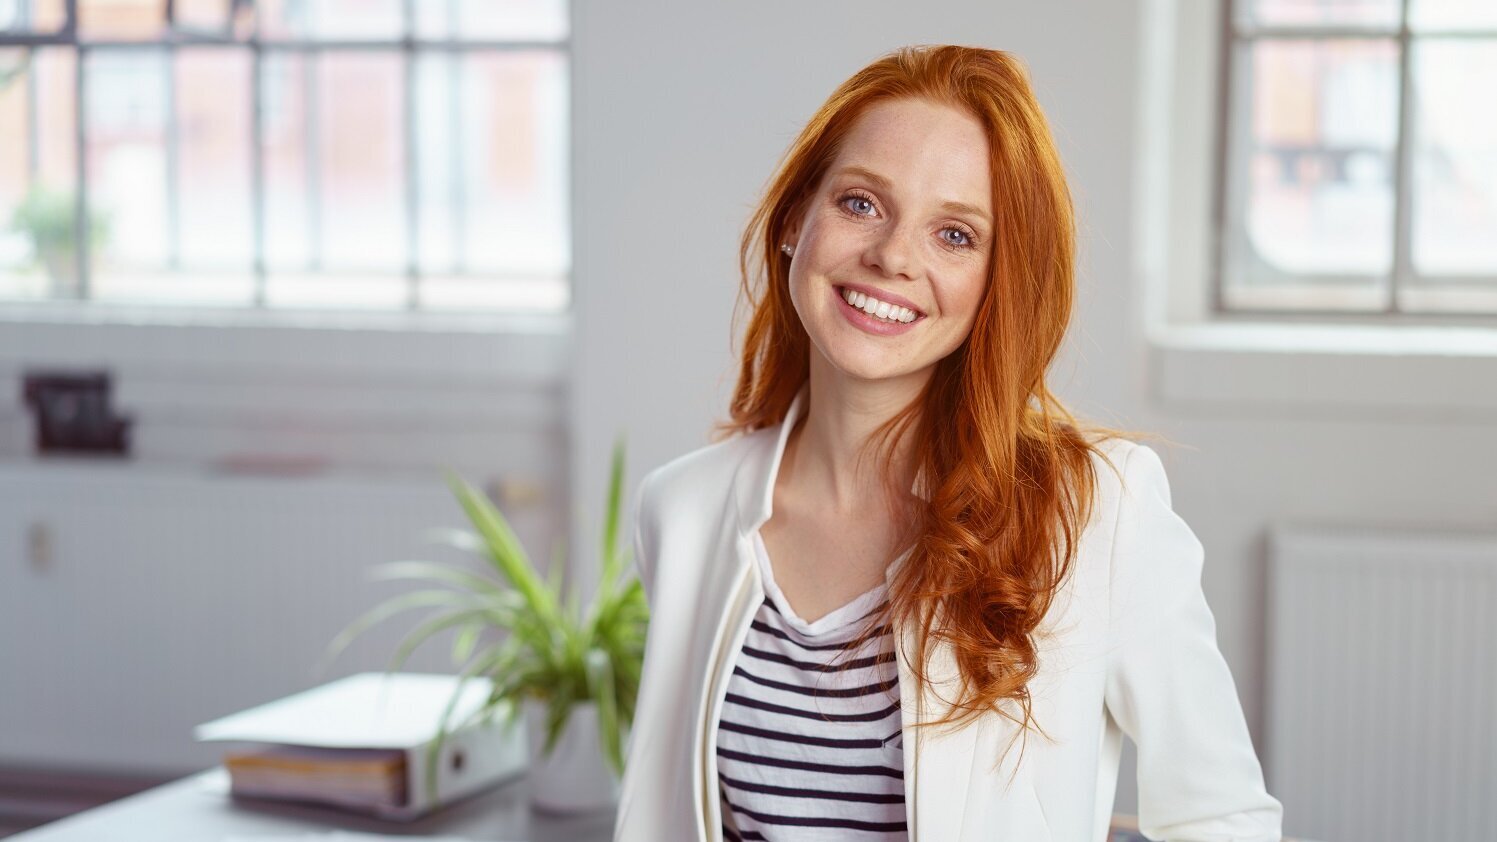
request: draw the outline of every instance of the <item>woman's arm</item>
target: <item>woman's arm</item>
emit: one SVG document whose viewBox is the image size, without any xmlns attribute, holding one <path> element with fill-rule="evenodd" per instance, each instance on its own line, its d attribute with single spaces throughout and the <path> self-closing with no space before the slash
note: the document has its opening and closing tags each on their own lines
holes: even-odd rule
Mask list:
<svg viewBox="0 0 1497 842">
<path fill-rule="evenodd" d="M 1147 445 L 1136 445 L 1128 456 L 1112 553 L 1110 644 L 1105 700 L 1107 710 L 1138 748 L 1139 828 L 1148 838 L 1176 842 L 1278 842 L 1282 833 L 1282 804 L 1267 792 L 1230 670 L 1217 646 L 1214 618 L 1200 585 L 1204 548 L 1187 524 L 1172 509 L 1169 484 L 1159 456 Z"/>
</svg>

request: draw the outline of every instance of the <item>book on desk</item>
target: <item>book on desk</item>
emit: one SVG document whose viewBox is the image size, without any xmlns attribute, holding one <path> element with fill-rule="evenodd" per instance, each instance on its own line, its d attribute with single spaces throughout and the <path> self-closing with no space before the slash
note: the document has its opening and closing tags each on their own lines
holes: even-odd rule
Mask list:
<svg viewBox="0 0 1497 842">
<path fill-rule="evenodd" d="M 449 728 L 432 775 L 428 774 L 427 754 L 438 735 L 438 725 L 459 679 L 451 675 L 371 672 L 354 675 L 195 727 L 195 739 L 236 743 L 223 757 L 232 795 L 319 803 L 399 821 L 413 820 L 443 805 L 514 778 L 526 770 L 527 756 L 524 729 L 501 710 L 454 729 L 478 712 L 492 690 L 488 679 L 470 677 L 449 716 Z"/>
</svg>

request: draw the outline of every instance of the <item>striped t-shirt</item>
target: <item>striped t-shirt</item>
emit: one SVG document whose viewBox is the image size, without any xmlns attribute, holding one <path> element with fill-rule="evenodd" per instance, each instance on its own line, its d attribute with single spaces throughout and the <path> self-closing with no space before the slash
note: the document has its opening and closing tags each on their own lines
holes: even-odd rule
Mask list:
<svg viewBox="0 0 1497 842">
<path fill-rule="evenodd" d="M 870 615 L 885 606 L 887 591 L 884 583 L 810 624 L 795 614 L 775 582 L 763 539 L 756 530 L 754 540 L 766 597 L 758 608 L 731 674 L 719 723 L 716 750 L 724 839 L 736 840 L 904 840 L 908 838 L 903 777 L 903 743 L 893 638 L 886 623 L 855 649 L 850 648 Z"/>
</svg>

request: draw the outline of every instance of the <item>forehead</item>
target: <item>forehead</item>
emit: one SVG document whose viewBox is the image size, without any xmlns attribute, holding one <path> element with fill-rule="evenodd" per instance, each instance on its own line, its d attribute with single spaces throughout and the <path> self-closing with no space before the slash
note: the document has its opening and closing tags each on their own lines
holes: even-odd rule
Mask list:
<svg viewBox="0 0 1497 842">
<path fill-rule="evenodd" d="M 924 100 L 897 100 L 878 103 L 865 110 L 852 125 L 829 171 L 833 175 L 847 167 L 861 167 L 889 178 L 895 189 L 910 197 L 921 195 L 937 203 L 947 201 L 966 203 L 990 211 L 991 182 L 988 139 L 984 126 L 974 116 L 962 110 Z"/>
</svg>

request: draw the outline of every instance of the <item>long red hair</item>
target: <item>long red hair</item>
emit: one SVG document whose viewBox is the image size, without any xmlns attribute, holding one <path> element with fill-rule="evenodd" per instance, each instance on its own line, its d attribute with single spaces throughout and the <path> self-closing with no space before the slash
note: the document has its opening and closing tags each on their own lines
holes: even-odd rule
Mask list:
<svg viewBox="0 0 1497 842">
<path fill-rule="evenodd" d="M 869 622 L 865 635 L 882 622 L 916 623 L 919 652 L 912 669 L 924 685 L 929 648 L 939 639 L 950 642 L 960 674 L 960 691 L 946 715 L 930 724 L 962 724 L 993 709 L 1028 728 L 1033 719 L 1027 684 L 1039 669 L 1033 635 L 1070 570 L 1079 535 L 1091 514 L 1095 481 L 1090 455 L 1103 437 L 1133 434 L 1078 422 L 1046 387 L 1045 374 L 1062 343 L 1073 308 L 1075 232 L 1071 197 L 1051 133 L 1020 62 L 1008 52 L 944 45 L 903 47 L 876 60 L 843 83 L 815 113 L 784 155 L 743 235 L 740 259 L 743 297 L 751 308 L 729 420 L 714 425 L 714 440 L 782 423 L 791 401 L 809 376 L 810 341 L 792 304 L 788 287 L 789 260 L 777 248 L 804 201 L 814 194 L 850 128 L 871 103 L 918 97 L 965 110 L 983 123 L 989 138 L 994 225 L 988 283 L 969 337 L 938 364 L 920 396 L 875 431 L 884 468 L 890 464 L 891 444 L 911 435 L 914 464 L 924 474 L 929 500 L 916 500 L 884 470 L 891 515 L 906 529 L 898 546 L 913 549 L 890 582 L 888 607 Z M 1010 698 L 1022 706 L 1022 721 L 1001 707 Z"/>
</svg>

